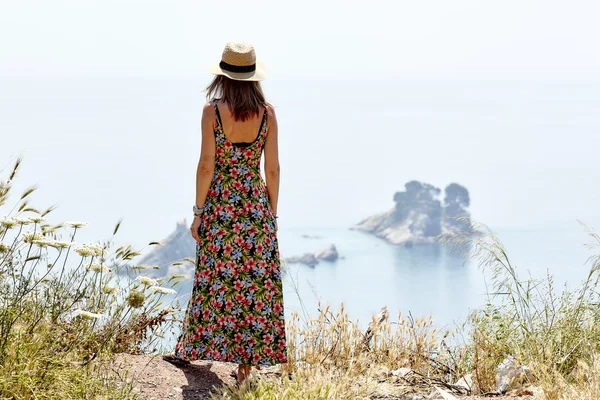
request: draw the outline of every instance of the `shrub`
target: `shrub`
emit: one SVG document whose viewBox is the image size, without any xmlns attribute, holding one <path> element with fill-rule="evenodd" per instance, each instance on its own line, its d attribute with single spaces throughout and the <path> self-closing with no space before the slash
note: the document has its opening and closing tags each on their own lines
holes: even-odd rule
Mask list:
<svg viewBox="0 0 600 400">
<path fill-rule="evenodd" d="M 116 352 L 136 352 L 151 348 L 172 321 L 175 309 L 162 303 L 163 296 L 172 290 L 158 286 L 161 282 L 140 275 L 140 269 L 131 267 L 128 263 L 140 253 L 127 245 L 112 249 L 121 221 L 117 223 L 110 240 L 99 243 L 76 243 L 77 232 L 85 227 L 86 223 L 73 221 L 56 224 L 49 223 L 47 219 L 53 208 L 41 211 L 29 205 L 29 200 L 36 187 L 31 187 L 24 192 L 14 206 L 0 218 L 0 398 L 94 398 L 94 392 L 110 398 L 127 398 L 131 388 L 127 385 L 112 385 L 103 364 Z M 6 181 L 0 181 L 0 212 L 6 207 L 13 182 L 22 161 L 19 157 Z M 176 284 L 178 279 L 171 279 L 165 283 Z"/>
</svg>

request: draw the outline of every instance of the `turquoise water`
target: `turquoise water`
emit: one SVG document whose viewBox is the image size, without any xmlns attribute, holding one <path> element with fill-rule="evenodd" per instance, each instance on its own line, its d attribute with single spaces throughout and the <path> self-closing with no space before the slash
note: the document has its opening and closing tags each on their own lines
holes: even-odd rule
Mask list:
<svg viewBox="0 0 600 400">
<path fill-rule="evenodd" d="M 282 258 L 316 251 L 334 243 L 340 253 L 340 259 L 333 263 L 323 262 L 314 267 L 297 264 L 288 264 L 283 275 L 285 312 L 288 319 L 294 311 L 302 314 L 301 300 L 309 315 L 317 315 L 317 299 L 337 309 L 342 301 L 351 319 L 358 320 L 359 326 L 366 327 L 372 316 L 386 305 L 393 321 L 401 311 L 405 316 L 409 313 L 416 317 L 432 316 L 436 326 L 451 328 L 465 319 L 470 310 L 485 305 L 489 276 L 478 267 L 478 262 L 465 258 L 443 246 L 405 248 L 393 246 L 371 235 L 342 228 L 318 229 L 303 229 L 280 230 L 279 237 Z M 507 250 L 510 259 L 522 278 L 543 278 L 547 272 L 553 273 L 558 289 L 564 284 L 573 287 L 586 277 L 588 270 L 585 262 L 592 253 L 582 245 L 589 242 L 584 230 L 576 223 L 551 229 L 537 230 L 499 230 L 495 232 Z M 183 287 L 177 296 L 184 307 L 189 297 L 189 286 Z M 167 347 L 173 342 L 173 336 L 164 340 Z"/>
<path fill-rule="evenodd" d="M 464 319 L 471 309 L 485 305 L 488 285 L 491 292 L 490 274 L 483 272 L 476 260 L 470 260 L 444 246 L 407 248 L 392 246 L 377 238 L 363 233 L 344 229 L 317 229 L 308 231 L 285 231 L 280 233 L 280 247 L 283 256 L 318 250 L 333 242 L 343 258 L 334 263 L 322 262 L 313 268 L 302 265 L 288 265 L 284 290 L 287 312 L 299 310 L 299 302 L 291 281 L 298 282 L 300 296 L 310 312 L 316 310 L 316 299 L 312 289 L 324 303 L 336 305 L 343 301 L 350 316 L 364 326 L 381 307 L 387 306 L 391 317 L 396 317 L 400 312 L 418 317 L 433 316 L 435 323 L 441 326 L 449 326 Z M 585 263 L 591 251 L 583 246 L 589 239 L 584 230 L 575 223 L 553 229 L 535 230 L 494 230 L 506 249 L 512 263 L 521 277 L 544 278 L 548 271 L 554 276 L 557 288 L 566 283 L 572 288 L 587 276 L 588 269 Z M 303 239 L 302 234 L 317 236 L 321 239 Z"/>
<path fill-rule="evenodd" d="M 391 316 L 396 317 L 399 312 L 410 313 L 414 316 L 426 316 L 431 313 L 445 323 L 451 323 L 453 318 L 465 315 L 469 308 L 479 305 L 484 288 L 482 277 L 473 264 L 440 246 L 406 248 L 393 246 L 375 237 L 359 232 L 341 229 L 335 230 L 322 229 L 306 232 L 282 232 L 280 240 L 282 254 L 294 254 L 321 249 L 331 243 L 335 244 L 342 259 L 332 263 L 322 262 L 314 268 L 292 264 L 288 265 L 284 291 L 288 311 L 297 311 L 299 307 L 298 296 L 293 287 L 293 282 L 297 283 L 300 296 L 309 311 L 315 311 L 317 298 L 336 307 L 343 302 L 352 319 L 358 319 L 361 325 L 367 323 L 383 306 L 387 306 Z M 467 295 L 456 295 L 457 288 L 466 288 Z M 319 237 L 319 239 L 303 239 L 302 233 Z"/>
</svg>

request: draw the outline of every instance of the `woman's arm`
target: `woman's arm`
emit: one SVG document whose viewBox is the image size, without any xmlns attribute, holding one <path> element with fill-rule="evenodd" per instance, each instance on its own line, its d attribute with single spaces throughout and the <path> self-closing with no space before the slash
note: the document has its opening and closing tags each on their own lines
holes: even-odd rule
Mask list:
<svg viewBox="0 0 600 400">
<path fill-rule="evenodd" d="M 215 163 L 215 151 L 214 122 L 216 117 L 212 103 L 206 103 L 203 109 L 201 128 L 202 133 L 200 158 L 198 163 L 196 177 L 196 206 L 201 207 L 204 205 L 210 186 L 214 171 Z"/>
<path fill-rule="evenodd" d="M 278 156 L 278 128 L 276 116 L 273 107 L 269 106 L 268 109 L 268 131 L 264 148 L 264 154 L 265 158 L 264 163 L 264 170 L 267 189 L 269 200 L 273 213 L 277 216 L 277 207 L 280 176 L 280 168 Z"/>
</svg>

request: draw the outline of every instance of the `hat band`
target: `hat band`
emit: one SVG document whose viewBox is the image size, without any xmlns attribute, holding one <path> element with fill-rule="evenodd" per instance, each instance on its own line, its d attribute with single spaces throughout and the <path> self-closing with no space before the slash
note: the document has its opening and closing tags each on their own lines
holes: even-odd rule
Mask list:
<svg viewBox="0 0 600 400">
<path fill-rule="evenodd" d="M 221 61 L 219 65 L 221 69 L 231 72 L 243 73 L 244 72 L 252 72 L 256 70 L 256 64 L 254 64 L 246 66 L 240 66 L 229 64 L 223 61 Z"/>
</svg>

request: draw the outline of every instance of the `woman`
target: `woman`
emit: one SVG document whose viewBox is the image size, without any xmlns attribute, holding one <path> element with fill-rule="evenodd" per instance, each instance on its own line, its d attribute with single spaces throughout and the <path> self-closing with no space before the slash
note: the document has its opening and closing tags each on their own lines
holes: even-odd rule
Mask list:
<svg viewBox="0 0 600 400">
<path fill-rule="evenodd" d="M 284 311 L 280 264 L 277 235 L 277 207 L 279 184 L 278 135 L 276 116 L 272 106 L 266 102 L 259 82 L 265 75 L 262 63 L 256 60 L 254 49 L 250 44 L 242 42 L 228 42 L 223 53 L 221 63 L 211 68 L 214 79 L 207 89 L 208 102 L 203 108 L 201 153 L 197 171 L 196 201 L 191 232 L 196 242 L 196 270 L 192 294 L 184 317 L 182 330 L 175 347 L 175 354 L 166 355 L 164 359 L 175 364 L 189 364 L 190 360 L 200 359 L 226 361 L 239 364 L 235 375 L 239 384 L 249 376 L 252 366 L 265 366 L 287 362 Z M 259 171 L 263 150 L 265 181 Z"/>
</svg>

